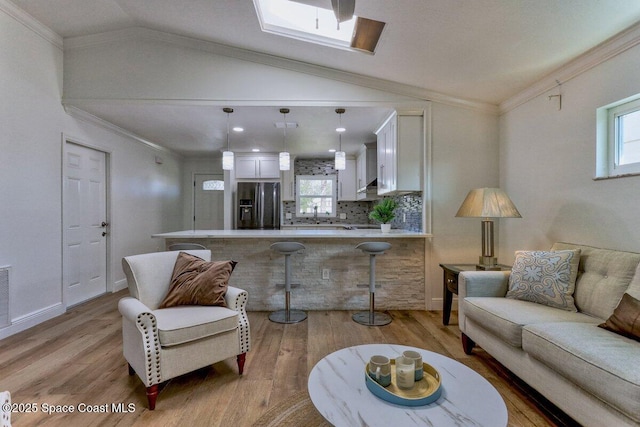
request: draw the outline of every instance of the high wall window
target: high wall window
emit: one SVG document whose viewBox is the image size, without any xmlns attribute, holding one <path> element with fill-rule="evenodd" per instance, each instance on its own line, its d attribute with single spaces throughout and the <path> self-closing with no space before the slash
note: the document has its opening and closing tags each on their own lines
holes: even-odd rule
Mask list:
<svg viewBox="0 0 640 427">
<path fill-rule="evenodd" d="M 333 175 L 328 176 L 322 175 L 300 175 L 296 176 L 297 188 L 296 198 L 298 211 L 296 216 L 307 217 L 312 217 L 317 214 L 318 217 L 336 217 L 336 177 Z"/>
<path fill-rule="evenodd" d="M 598 124 L 599 128 L 598 143 L 598 177 L 613 177 L 634 174 L 640 174 L 640 95 L 633 98 L 598 109 Z M 606 120 L 606 129 L 604 125 Z"/>
</svg>

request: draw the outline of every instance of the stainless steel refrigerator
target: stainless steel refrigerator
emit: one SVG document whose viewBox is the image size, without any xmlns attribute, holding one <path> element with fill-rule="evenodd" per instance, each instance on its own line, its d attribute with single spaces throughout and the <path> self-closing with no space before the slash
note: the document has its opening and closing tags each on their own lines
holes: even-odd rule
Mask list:
<svg viewBox="0 0 640 427">
<path fill-rule="evenodd" d="M 266 182 L 240 182 L 237 184 L 236 229 L 280 229 L 280 183 Z"/>
</svg>

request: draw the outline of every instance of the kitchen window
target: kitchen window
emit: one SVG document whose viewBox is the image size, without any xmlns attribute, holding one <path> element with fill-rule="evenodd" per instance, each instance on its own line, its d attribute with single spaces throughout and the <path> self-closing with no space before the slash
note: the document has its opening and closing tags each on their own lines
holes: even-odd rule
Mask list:
<svg viewBox="0 0 640 427">
<path fill-rule="evenodd" d="M 297 188 L 296 198 L 297 212 L 297 216 L 304 217 L 312 217 L 316 216 L 319 218 L 336 217 L 336 179 L 335 175 L 330 176 L 320 175 L 300 175 L 296 176 Z"/>
<path fill-rule="evenodd" d="M 598 146 L 599 150 L 598 163 L 599 172 L 597 177 L 613 177 L 640 174 L 640 96 L 639 96 L 616 103 L 598 110 L 598 121 L 599 125 Z M 606 121 L 606 131 L 604 126 Z"/>
</svg>

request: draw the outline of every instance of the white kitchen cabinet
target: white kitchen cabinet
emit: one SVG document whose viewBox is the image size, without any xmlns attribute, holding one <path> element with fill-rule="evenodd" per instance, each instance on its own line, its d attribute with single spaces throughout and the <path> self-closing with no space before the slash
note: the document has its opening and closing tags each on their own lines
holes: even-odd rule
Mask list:
<svg viewBox="0 0 640 427">
<path fill-rule="evenodd" d="M 280 178 L 279 161 L 277 155 L 244 156 L 238 155 L 237 154 L 235 162 L 235 175 L 237 179 L 253 179 L 257 178 L 264 179 L 275 179 Z"/>
<path fill-rule="evenodd" d="M 293 166 L 291 169 L 286 171 L 282 171 L 281 180 L 281 201 L 295 201 L 295 178 Z"/>
<path fill-rule="evenodd" d="M 390 195 L 418 191 L 422 191 L 424 133 L 422 113 L 394 113 L 377 132 L 378 195 Z"/>
<path fill-rule="evenodd" d="M 356 201 L 356 159 L 346 159 L 346 169 L 338 171 L 338 201 Z"/>
</svg>

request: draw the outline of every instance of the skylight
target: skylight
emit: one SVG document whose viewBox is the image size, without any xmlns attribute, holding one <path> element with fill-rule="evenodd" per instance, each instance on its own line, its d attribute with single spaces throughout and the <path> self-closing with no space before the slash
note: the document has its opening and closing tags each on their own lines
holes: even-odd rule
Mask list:
<svg viewBox="0 0 640 427">
<path fill-rule="evenodd" d="M 333 10 L 289 0 L 253 0 L 263 31 L 301 40 L 344 49 L 350 49 L 354 26 L 357 18 L 355 14 L 351 20 L 340 23 L 339 28 Z M 306 3 L 324 4 L 322 1 L 306 0 Z M 330 1 L 325 2 L 331 7 Z"/>
</svg>

